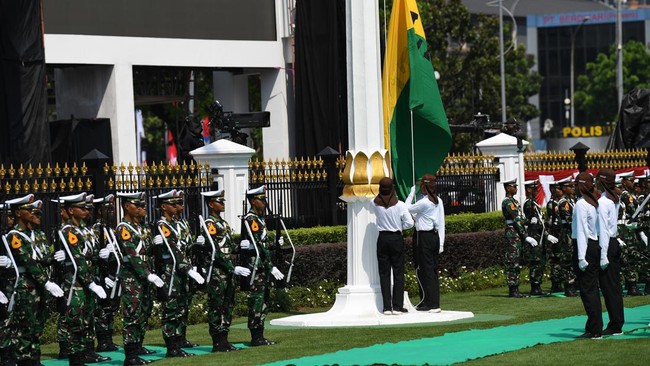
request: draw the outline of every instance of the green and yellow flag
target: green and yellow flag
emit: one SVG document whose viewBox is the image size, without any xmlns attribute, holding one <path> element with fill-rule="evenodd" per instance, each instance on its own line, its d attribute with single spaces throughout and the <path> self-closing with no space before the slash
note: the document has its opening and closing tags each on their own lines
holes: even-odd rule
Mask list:
<svg viewBox="0 0 650 366">
<path fill-rule="evenodd" d="M 413 178 L 418 179 L 425 173 L 435 174 L 447 155 L 452 143 L 451 134 L 433 69 L 421 20 L 415 0 L 394 0 L 390 20 L 387 38 L 387 46 L 383 71 L 383 108 L 385 144 L 391 155 L 394 178 L 398 195 L 401 199 L 405 199 L 413 183 Z"/>
</svg>

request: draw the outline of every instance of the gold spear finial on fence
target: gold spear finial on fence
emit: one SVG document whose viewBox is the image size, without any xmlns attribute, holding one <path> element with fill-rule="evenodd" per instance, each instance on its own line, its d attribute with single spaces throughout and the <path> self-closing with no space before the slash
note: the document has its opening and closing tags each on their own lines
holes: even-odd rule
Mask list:
<svg viewBox="0 0 650 366">
<path fill-rule="evenodd" d="M 34 171 L 35 171 L 33 167 L 32 168 L 32 164 L 29 164 L 28 167 L 27 171 L 29 179 L 30 177 L 31 179 L 34 175 Z"/>
<path fill-rule="evenodd" d="M 13 164 L 10 164 L 9 170 L 9 174 L 10 178 L 14 178 L 14 176 L 16 172 L 16 171 L 13 166 Z"/>
<path fill-rule="evenodd" d="M 22 163 L 19 165 L 18 174 L 19 178 L 23 178 L 25 173 L 25 170 Z"/>
<path fill-rule="evenodd" d="M 4 179 L 5 173 L 6 175 L 6 171 L 5 169 L 4 164 L 0 164 L 0 179 Z"/>
</svg>

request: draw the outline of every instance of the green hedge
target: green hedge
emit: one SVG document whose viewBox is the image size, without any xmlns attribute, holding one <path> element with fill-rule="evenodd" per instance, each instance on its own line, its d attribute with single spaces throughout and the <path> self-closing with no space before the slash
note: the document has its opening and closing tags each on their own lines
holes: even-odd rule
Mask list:
<svg viewBox="0 0 650 366">
<path fill-rule="evenodd" d="M 483 213 L 476 214 L 470 213 L 465 213 L 446 216 L 446 234 L 455 234 L 498 230 L 503 229 L 504 223 L 502 213 L 496 210 L 495 212 Z M 324 243 L 338 243 L 347 241 L 347 226 L 333 226 L 329 227 L 319 227 L 295 229 L 288 230 L 292 240 L 295 245 L 304 245 Z M 410 236 L 411 232 L 407 230 L 406 235 Z"/>
</svg>

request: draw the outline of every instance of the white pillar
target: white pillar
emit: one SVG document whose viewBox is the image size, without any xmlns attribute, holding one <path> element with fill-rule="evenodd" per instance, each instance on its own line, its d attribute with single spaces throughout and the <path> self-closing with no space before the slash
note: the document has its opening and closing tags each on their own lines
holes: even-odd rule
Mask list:
<svg viewBox="0 0 650 366">
<path fill-rule="evenodd" d="M 263 135 L 263 141 L 264 159 L 281 159 L 294 156 L 294 147 L 289 145 L 293 140 L 293 130 L 288 126 L 292 126 L 293 115 L 289 111 L 288 105 L 293 96 L 288 95 L 288 82 L 286 69 L 264 69 L 260 71 L 262 111 L 270 111 L 270 127 L 262 129 Z"/>
<path fill-rule="evenodd" d="M 218 187 L 225 190 L 226 207 L 224 215 L 224 219 L 228 222 L 233 230 L 238 233 L 240 229 L 239 220 L 237 216 L 243 214 L 243 203 L 248 186 L 248 163 L 255 150 L 250 148 L 230 141 L 225 139 L 221 139 L 210 144 L 189 152 L 197 162 L 209 163 L 210 167 L 218 169 L 218 175 L 216 176 Z"/>
<path fill-rule="evenodd" d="M 111 118 L 112 142 L 115 162 L 135 162 L 140 163 L 137 153 L 134 97 L 132 65 L 128 64 L 114 64 L 112 75 L 98 113 L 98 117 Z"/>
<path fill-rule="evenodd" d="M 523 203 L 522 196 L 525 197 L 525 191 L 523 187 L 524 167 L 519 165 L 519 155 L 517 145 L 517 138 L 505 133 L 500 133 L 490 138 L 483 140 L 476 144 L 483 155 L 492 155 L 498 159 L 500 175 L 500 182 L 507 181 L 516 178 L 519 186 L 518 190 L 520 203 Z M 502 184 L 497 184 L 497 198 L 496 207 L 500 208 L 502 202 L 505 197 L 505 190 Z M 524 147 L 528 145 L 527 140 L 522 141 Z"/>
</svg>

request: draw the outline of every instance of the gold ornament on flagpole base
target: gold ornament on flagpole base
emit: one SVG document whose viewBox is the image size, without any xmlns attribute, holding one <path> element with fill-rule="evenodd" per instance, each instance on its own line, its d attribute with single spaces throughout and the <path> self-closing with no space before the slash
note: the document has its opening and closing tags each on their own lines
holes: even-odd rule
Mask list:
<svg viewBox="0 0 650 366">
<path fill-rule="evenodd" d="M 342 175 L 342 179 L 345 184 L 340 198 L 347 202 L 353 202 L 365 198 L 369 199 L 375 197 L 379 192 L 379 181 L 384 177 L 392 177 L 392 173 L 390 159 L 390 154 L 388 150 L 381 150 L 370 153 L 362 151 L 347 151 L 346 158 L 345 168 Z"/>
</svg>

